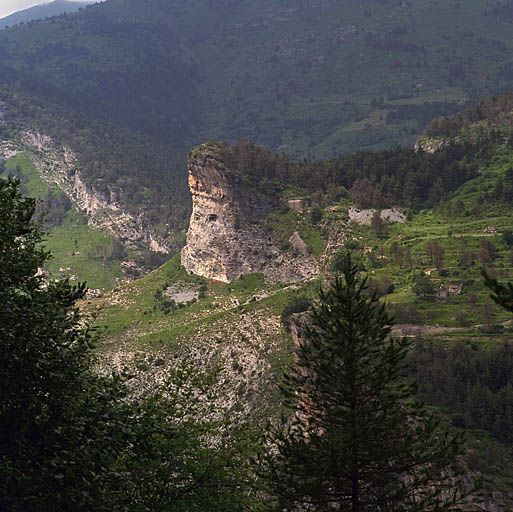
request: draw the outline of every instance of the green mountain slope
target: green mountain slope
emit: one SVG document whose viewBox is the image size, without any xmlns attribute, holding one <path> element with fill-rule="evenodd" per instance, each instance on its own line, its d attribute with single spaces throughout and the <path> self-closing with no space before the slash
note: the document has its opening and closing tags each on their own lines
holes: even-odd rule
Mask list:
<svg viewBox="0 0 513 512">
<path fill-rule="evenodd" d="M 37 197 L 42 201 L 38 206 L 37 211 L 46 214 L 40 218 L 47 233 L 45 245 L 52 253 L 52 258 L 45 269 L 57 277 L 67 277 L 76 282 L 86 282 L 89 288 L 101 291 L 109 290 L 126 279 L 119 265 L 123 256 L 121 253 L 113 254 L 114 243 L 112 238 L 88 226 L 86 215 L 76 210 L 57 187 L 42 181 L 28 155 L 21 153 L 5 161 L 0 169 L 0 178 L 14 176 L 21 180 L 23 192 L 32 197 Z"/>
<path fill-rule="evenodd" d="M 104 4 L 91 7 L 78 15 L 5 32 L 0 44 L 4 65 L 28 72 L 38 80 L 54 84 L 77 99 L 90 98 L 99 109 L 105 109 L 128 125 L 139 127 L 169 141 L 178 138 L 194 144 L 201 137 L 235 139 L 244 136 L 297 156 L 308 153 L 324 156 L 361 146 L 382 147 L 413 140 L 429 119 L 451 111 L 463 103 L 510 86 L 509 10 L 503 2 L 470 1 L 460 4 L 423 0 L 403 3 L 343 1 L 292 2 L 206 1 L 182 2 L 110 0 Z"/>
<path fill-rule="evenodd" d="M 513 154 L 509 151 L 496 155 L 486 172 L 453 193 L 448 204 L 461 201 L 466 209 L 457 215 L 444 208 L 428 209 L 411 214 L 406 222 L 389 226 L 387 232 L 377 236 L 372 228 L 347 223 L 348 202 L 326 205 L 320 224 L 312 224 L 309 214 L 276 213 L 267 222 L 276 230 L 282 230 L 285 241 L 292 230 L 307 232 L 306 226 L 322 240 L 333 227 L 352 233 L 346 244 L 361 261 L 361 269 L 368 273 L 371 286 L 379 289 L 401 327 L 398 332 L 416 339 L 417 347 L 411 354 L 410 370 L 421 382 L 424 400 L 439 407 L 454 425 L 471 429 L 469 467 L 493 477 L 484 494 L 501 510 L 510 510 L 511 496 L 507 498 L 512 479 L 509 446 L 508 410 L 513 406 L 508 374 L 511 368 L 511 316 L 491 303 L 480 272 L 481 265 L 502 280 L 513 280 L 511 234 L 512 206 L 490 198 L 481 214 L 471 213 L 481 193 L 492 192 L 497 181 L 513 162 Z M 199 368 L 220 367 L 222 371 L 221 393 L 234 418 L 251 416 L 257 419 L 276 413 L 279 406 L 278 386 L 282 369 L 291 363 L 293 343 L 281 319 L 291 312 L 304 310 L 303 298 L 315 300 L 323 279 L 301 284 L 267 284 L 261 274 L 251 274 L 227 285 L 187 275 L 176 257 L 153 273 L 127 286 L 120 287 L 84 308 L 99 313 L 97 323 L 105 337 L 99 348 L 104 371 L 127 366 L 136 374 L 133 384 L 138 391 L 149 387 L 183 358 L 191 358 Z M 431 260 L 429 245 L 437 242 L 443 254 L 438 270 Z M 418 288 L 418 277 L 421 273 L 428 284 L 428 293 Z M 488 242 L 496 248 L 490 260 L 483 250 Z M 456 292 L 437 296 L 445 288 L 455 287 Z M 497 228 L 497 233 L 484 232 L 489 225 Z M 337 261 L 335 251 L 327 262 Z"/>
<path fill-rule="evenodd" d="M 2 100 L 34 122 L 65 140 L 81 158 L 90 180 L 125 186 L 127 203 L 147 205 L 156 222 L 182 227 L 187 216 L 184 162 L 187 148 L 208 138 L 235 140 L 245 136 L 294 157 L 328 157 L 350 149 L 391 147 L 397 144 L 412 144 L 432 118 L 459 110 L 488 93 L 512 87 L 510 30 L 511 6 L 501 1 L 434 2 L 427 0 L 404 2 L 307 0 L 251 2 L 247 0 L 195 0 L 186 3 L 176 0 L 109 0 L 75 14 L 1 31 L 0 41 Z M 144 148 L 142 157 L 125 157 L 137 148 Z M 143 186 L 149 191 L 146 195 L 137 193 Z"/>
<path fill-rule="evenodd" d="M 511 457 L 509 453 L 512 398 L 511 389 L 511 315 L 492 303 L 481 273 L 482 269 L 504 281 L 513 281 L 513 195 L 513 152 L 510 96 L 487 99 L 466 114 L 433 122 L 420 146 L 440 148 L 433 156 L 418 150 L 417 159 L 439 158 L 440 172 L 473 170 L 439 195 L 425 192 L 425 197 L 407 197 L 396 203 L 405 214 L 405 222 L 361 224 L 350 220 L 352 208 L 360 206 L 361 197 L 352 189 L 338 188 L 330 195 L 299 181 L 280 193 L 285 197 L 309 197 L 314 206 L 304 213 L 279 208 L 258 221 L 285 245 L 291 234 L 297 231 L 312 254 L 321 261 L 323 277 L 304 283 L 266 283 L 263 274 L 251 274 L 226 284 L 187 274 L 176 256 L 157 271 L 129 285 L 119 287 L 84 306 L 85 310 L 98 312 L 97 323 L 105 339 L 99 346 L 103 371 L 128 366 L 137 376 L 133 384 L 138 391 L 149 387 L 182 358 L 191 358 L 198 367 L 221 367 L 222 373 L 221 395 L 235 417 L 266 417 L 279 409 L 277 387 L 283 367 L 291 362 L 293 343 L 287 327 L 290 314 L 302 310 L 316 297 L 320 286 L 335 273 L 340 253 L 349 248 L 360 261 L 360 270 L 368 274 L 370 287 L 377 290 L 397 318 L 398 331 L 417 340 L 409 357 L 409 372 L 421 381 L 421 398 L 437 407 L 455 427 L 471 429 L 469 467 L 492 478 L 485 486 L 485 498 L 499 510 L 511 509 Z M 336 176 L 335 168 L 348 169 L 358 161 L 362 172 L 377 170 L 393 156 L 394 152 L 366 153 L 319 163 L 291 162 L 272 167 L 268 151 L 241 144 L 232 149 L 224 146 L 226 165 L 256 181 L 256 167 L 264 177 L 260 184 L 268 188 L 276 172 L 299 179 L 304 175 Z M 381 209 L 383 196 L 370 194 L 371 206 Z M 374 190 L 386 191 L 378 173 L 374 175 Z M 342 234 L 343 245 L 333 244 L 333 233 Z M 452 127 L 452 135 L 442 135 L 445 126 Z M 400 166 L 390 165 L 400 177 Z M 466 148 L 461 154 L 455 148 Z"/>
</svg>

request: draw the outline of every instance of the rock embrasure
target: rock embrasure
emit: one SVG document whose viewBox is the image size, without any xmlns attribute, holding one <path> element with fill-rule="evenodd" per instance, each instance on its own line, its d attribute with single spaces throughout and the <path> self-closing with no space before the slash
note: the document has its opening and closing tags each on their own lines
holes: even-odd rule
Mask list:
<svg viewBox="0 0 513 512">
<path fill-rule="evenodd" d="M 280 202 L 276 194 L 263 192 L 258 186 L 250 184 L 248 179 L 235 170 L 230 157 L 229 148 L 219 143 L 206 143 L 192 150 L 188 161 L 189 183 L 193 205 L 186 245 L 182 251 L 182 264 L 189 273 L 224 282 L 230 282 L 244 275 L 254 273 L 263 273 L 269 282 L 297 282 L 315 277 L 319 272 L 318 262 L 313 256 L 280 250 L 273 240 L 273 234 L 266 231 L 259 221 L 264 215 L 279 207 Z"/>
</svg>

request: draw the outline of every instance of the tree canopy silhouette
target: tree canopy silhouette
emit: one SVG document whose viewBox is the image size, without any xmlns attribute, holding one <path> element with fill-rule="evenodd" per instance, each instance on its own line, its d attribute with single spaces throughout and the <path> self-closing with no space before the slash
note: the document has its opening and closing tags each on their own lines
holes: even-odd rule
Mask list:
<svg viewBox="0 0 513 512">
<path fill-rule="evenodd" d="M 414 398 L 417 386 L 404 381 L 401 376 L 410 342 L 405 338 L 391 337 L 391 319 L 375 293 L 369 297 L 365 278 L 358 276 L 357 266 L 348 252 L 341 268 L 341 274 L 327 291 L 320 291 L 320 302 L 314 306 L 297 349 L 295 364 L 285 377 L 283 385 L 285 404 L 293 410 L 291 417 L 283 419 L 280 425 L 269 432 L 269 439 L 276 449 L 265 458 L 264 465 L 281 510 L 421 511 L 456 510 L 463 495 L 459 459 L 463 452 L 463 441 L 460 435 L 451 433 Z"/>
</svg>

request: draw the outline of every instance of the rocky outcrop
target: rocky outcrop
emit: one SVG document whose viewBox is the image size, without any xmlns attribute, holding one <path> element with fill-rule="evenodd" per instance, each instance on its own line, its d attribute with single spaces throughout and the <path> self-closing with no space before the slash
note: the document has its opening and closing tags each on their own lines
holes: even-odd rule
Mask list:
<svg viewBox="0 0 513 512">
<path fill-rule="evenodd" d="M 297 231 L 295 231 L 291 236 L 289 239 L 289 242 L 293 249 L 294 249 L 300 253 L 305 256 L 309 256 L 308 255 L 310 252 L 306 244 L 302 239 Z"/>
<path fill-rule="evenodd" d="M 426 153 L 433 154 L 442 149 L 449 144 L 449 140 L 444 137 L 420 137 L 417 141 L 414 147 L 415 151 L 422 151 Z"/>
<path fill-rule="evenodd" d="M 371 225 L 372 220 L 377 210 L 373 209 L 368 209 L 360 210 L 356 208 L 349 208 L 348 212 L 349 218 L 352 222 L 363 225 Z M 396 209 L 384 209 L 380 211 L 379 215 L 382 220 L 391 223 L 403 223 L 406 221 L 406 217 L 403 213 Z"/>
<path fill-rule="evenodd" d="M 306 212 L 309 208 L 311 206 L 311 202 L 310 198 L 299 198 L 297 199 L 290 199 L 286 201 L 287 205 L 289 209 L 301 212 Z"/>
<path fill-rule="evenodd" d="M 7 159 L 21 152 L 28 153 L 43 180 L 58 186 L 78 208 L 87 214 L 89 225 L 108 232 L 129 246 L 135 247 L 140 245 L 147 246 L 151 251 L 166 253 L 170 252 L 170 248 L 166 241 L 156 235 L 146 222 L 143 213 L 137 214 L 128 210 L 122 206 L 120 199 L 121 191 L 113 189 L 100 190 L 93 185 L 86 184 L 82 178 L 78 161 L 72 150 L 57 144 L 49 137 L 37 131 L 20 129 L 18 139 L 1 143 L 0 148 L 0 155 Z"/>
<path fill-rule="evenodd" d="M 89 225 L 108 231 L 128 245 L 135 246 L 141 244 L 146 246 L 153 252 L 169 253 L 170 249 L 166 242 L 158 238 L 146 224 L 142 214 L 136 215 L 122 208 L 117 194 L 114 190 L 100 191 L 91 186 L 87 186 L 82 180 L 80 174 L 76 169 L 74 175 L 70 178 L 71 184 L 68 191 L 68 195 L 80 209 L 87 213 Z"/>
<path fill-rule="evenodd" d="M 295 282 L 313 278 L 319 271 L 317 260 L 311 256 L 284 251 L 273 240 L 273 234 L 265 231 L 259 220 L 267 213 L 280 206 L 278 198 L 273 194 L 266 194 L 232 168 L 227 148 L 218 143 L 208 143 L 193 149 L 189 157 L 189 183 L 193 205 L 186 245 L 182 251 L 182 263 L 188 272 L 208 278 L 224 282 L 229 282 L 243 275 L 253 273 L 263 273 L 269 281 Z"/>
</svg>

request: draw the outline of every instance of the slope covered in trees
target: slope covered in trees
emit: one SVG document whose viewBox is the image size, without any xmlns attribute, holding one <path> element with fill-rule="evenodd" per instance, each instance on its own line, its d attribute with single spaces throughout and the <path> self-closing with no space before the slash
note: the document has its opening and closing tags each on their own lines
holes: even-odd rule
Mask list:
<svg viewBox="0 0 513 512">
<path fill-rule="evenodd" d="M 284 2 L 214 1 L 195 0 L 188 3 L 158 0 L 113 0 L 83 10 L 79 15 L 66 16 L 6 31 L 0 39 L 3 64 L 23 72 L 39 83 L 52 84 L 78 102 L 87 97 L 97 111 L 106 111 L 117 120 L 168 141 L 197 143 L 199 137 L 233 139 L 244 136 L 276 149 L 282 145 L 289 154 L 300 156 L 309 152 L 325 157 L 350 148 L 366 146 L 381 147 L 414 140 L 431 118 L 452 112 L 467 101 L 504 88 L 512 81 L 508 72 L 509 24 L 497 1 L 450 4 L 425 0 L 414 2 L 333 2 L 329 0 Z"/>
<path fill-rule="evenodd" d="M 41 245 L 42 231 L 33 221 L 36 201 L 21 195 L 18 181 L 0 179 L 0 213 L 4 221 L 0 226 L 0 345 L 4 354 L 0 378 L 0 509 L 11 512 L 28 510 L 87 511 L 93 510 L 138 511 L 242 510 L 249 504 L 259 507 L 250 486 L 248 453 L 254 449 L 249 430 L 242 425 L 234 427 L 223 412 L 212 408 L 214 375 L 201 374 L 185 363 L 176 368 L 158 393 L 136 398 L 129 394 L 126 375 L 99 376 L 93 369 L 93 333 L 85 324 L 75 304 L 85 293 L 85 285 L 72 286 L 69 281 L 48 279 L 37 272 L 50 255 Z"/>
<path fill-rule="evenodd" d="M 513 92 L 507 92 L 501 95 L 488 97 L 479 102 L 475 107 L 466 109 L 465 111 L 452 116 L 445 116 L 435 119 L 429 123 L 425 131 L 426 136 L 431 137 L 456 137 L 466 135 L 482 136 L 487 135 L 496 141 L 505 140 L 511 143 L 511 139 L 513 132 Z M 473 129 L 475 133 L 471 133 Z"/>
<path fill-rule="evenodd" d="M 280 510 L 298 510 L 274 495 L 275 476 L 264 466 L 255 466 L 255 454 L 266 451 L 272 458 L 276 453 L 272 446 L 261 444 L 246 423 L 232 421 L 237 411 L 219 408 L 215 374 L 206 374 L 184 362 L 177 365 L 156 393 L 129 394 L 126 375 L 100 376 L 92 370 L 92 335 L 75 306 L 84 292 L 84 285 L 72 286 L 67 280 L 55 281 L 37 274 L 36 270 L 50 256 L 41 246 L 41 231 L 33 222 L 36 201 L 21 196 L 18 181 L 1 179 L 0 184 L 0 214 L 9 221 L 0 224 L 1 260 L 0 342 L 5 354 L 0 380 L 0 446 L 3 454 L 0 463 L 0 507 L 7 511 L 37 510 L 188 511 L 195 510 L 230 511 L 237 510 L 258 511 L 275 510 L 275 497 Z M 461 450 L 460 438 L 443 432 L 439 423 L 405 400 L 414 388 L 403 384 L 398 371 L 406 352 L 407 341 L 394 342 L 390 337 L 390 320 L 375 295 L 368 300 L 354 264 L 351 271 L 355 279 L 339 280 L 329 293 L 320 295 L 321 303 L 313 317 L 320 330 L 312 340 L 314 361 L 326 362 L 314 352 L 328 346 L 342 365 L 341 386 L 359 384 L 359 394 L 345 396 L 359 400 L 358 412 L 346 407 L 344 400 L 328 412 L 328 422 L 322 421 L 324 406 L 331 403 L 330 387 L 320 386 L 315 393 L 315 409 L 321 412 L 320 422 L 310 433 L 316 432 L 317 440 L 345 444 L 345 426 L 367 418 L 375 418 L 364 432 L 356 432 L 357 442 L 363 444 L 357 460 L 357 494 L 350 510 L 361 510 L 361 504 L 379 511 L 384 501 L 405 510 L 427 510 L 426 503 L 444 504 L 444 510 L 451 510 L 452 493 L 425 484 L 447 480 L 447 474 L 438 472 L 454 465 Z M 332 316 L 338 299 L 331 295 L 345 297 L 351 331 L 347 339 L 330 331 L 331 321 L 344 323 L 346 317 Z M 399 454 L 390 443 L 385 468 L 377 466 L 384 453 L 381 433 L 392 427 L 399 443 Z M 334 488 L 345 495 L 347 489 L 336 473 L 332 481 L 325 473 L 320 483 L 328 493 L 328 503 L 344 503 L 329 497 Z M 437 472 L 430 463 L 435 455 L 430 435 L 437 433 L 436 444 L 444 450 L 437 458 Z M 378 375 L 374 386 L 367 386 L 367 372 Z M 457 488 L 454 471 L 447 482 L 449 489 Z M 296 489 L 291 503 L 302 501 L 301 490 Z M 371 354 L 381 359 L 387 371 L 380 370 Z M 416 415 L 416 422 L 404 414 L 404 407 Z M 412 479 L 404 481 L 404 462 Z M 347 341 L 354 350 L 340 352 Z M 376 314 L 375 322 L 369 322 L 369 314 Z M 319 496 L 314 486 L 314 505 Z M 315 449 L 319 442 L 305 444 Z M 311 391 L 309 380 L 305 391 Z"/>
<path fill-rule="evenodd" d="M 343 154 L 333 159 L 316 161 L 300 160 L 289 160 L 284 155 L 276 154 L 247 140 L 241 140 L 230 147 L 224 146 L 224 157 L 227 164 L 257 184 L 272 183 L 276 190 L 291 188 L 313 196 L 314 202 L 323 203 L 348 195 L 359 206 L 363 208 L 394 206 L 417 206 L 436 205 L 461 185 L 477 176 L 479 165 L 486 165 L 495 151 L 492 141 L 480 140 L 478 144 L 470 142 L 456 142 L 448 144 L 435 153 L 429 153 L 411 148 L 398 148 L 380 151 L 365 150 Z"/>
<path fill-rule="evenodd" d="M 328 157 L 359 148 L 385 148 L 400 144 L 411 145 L 432 117 L 451 114 L 488 93 L 502 90 L 511 84 L 509 22 L 506 8 L 501 2 L 472 0 L 464 3 L 351 1 L 335 2 L 330 0 L 282 2 L 216 1 L 112 0 L 89 7 L 79 13 L 26 24 L 0 33 L 2 101 L 54 136 L 73 147 L 85 169 L 85 176 L 96 182 L 123 186 L 128 205 L 143 205 L 154 222 L 181 227 L 188 216 L 184 157 L 188 148 L 207 139 L 237 140 L 244 136 L 290 157 Z M 397 197 L 385 190 L 388 199 Z"/>
</svg>

